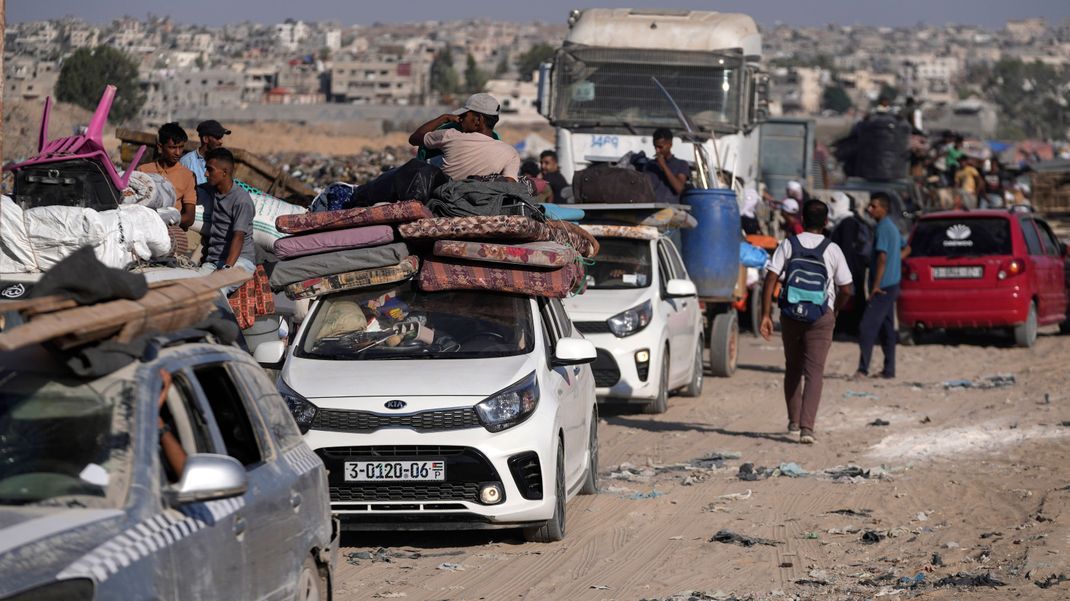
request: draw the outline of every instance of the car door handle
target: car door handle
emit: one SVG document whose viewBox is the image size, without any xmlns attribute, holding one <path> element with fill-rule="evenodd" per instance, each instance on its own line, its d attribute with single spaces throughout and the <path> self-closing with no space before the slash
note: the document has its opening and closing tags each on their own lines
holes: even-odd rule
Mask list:
<svg viewBox="0 0 1070 601">
<path fill-rule="evenodd" d="M 292 508 L 297 509 L 301 505 L 302 499 L 302 494 L 295 492 L 293 492 L 290 497 L 290 501 Z"/>
<path fill-rule="evenodd" d="M 241 537 L 244 533 L 247 527 L 247 523 L 245 519 L 241 517 L 236 517 L 234 523 L 233 529 L 235 537 Z"/>
</svg>

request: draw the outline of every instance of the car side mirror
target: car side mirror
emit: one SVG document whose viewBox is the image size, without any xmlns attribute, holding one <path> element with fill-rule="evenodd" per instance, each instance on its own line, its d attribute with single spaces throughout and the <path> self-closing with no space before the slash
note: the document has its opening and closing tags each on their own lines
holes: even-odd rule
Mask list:
<svg viewBox="0 0 1070 601">
<path fill-rule="evenodd" d="M 265 368 L 278 368 L 285 358 L 286 350 L 286 341 L 278 340 L 260 343 L 254 350 L 253 355 L 255 361 Z"/>
<path fill-rule="evenodd" d="M 244 494 L 248 486 L 247 476 L 244 467 L 233 457 L 217 454 L 203 453 L 188 456 L 179 482 L 171 487 L 169 496 L 175 503 L 180 504 L 232 497 Z"/>
<path fill-rule="evenodd" d="M 554 358 L 552 362 L 553 367 L 586 364 L 594 361 L 597 356 L 597 351 L 594 345 L 590 341 L 580 338 L 569 337 L 558 340 L 555 349 Z"/>
<path fill-rule="evenodd" d="M 693 281 L 682 279 L 670 279 L 666 285 L 666 297 L 671 298 L 697 296 L 697 288 Z"/>
</svg>

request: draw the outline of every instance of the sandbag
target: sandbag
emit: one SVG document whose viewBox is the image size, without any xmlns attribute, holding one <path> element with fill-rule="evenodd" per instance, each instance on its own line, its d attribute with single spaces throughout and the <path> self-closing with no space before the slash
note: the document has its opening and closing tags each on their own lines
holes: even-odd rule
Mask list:
<svg viewBox="0 0 1070 601">
<path fill-rule="evenodd" d="M 295 258 L 277 263 L 270 277 L 270 283 L 273 290 L 280 291 L 289 285 L 305 280 L 353 271 L 396 265 L 410 254 L 407 245 L 401 242 L 381 246 L 368 248 L 352 249 Z"/>
<path fill-rule="evenodd" d="M 308 214 L 308 210 L 303 207 L 286 202 L 273 196 L 269 195 L 236 181 L 235 184 L 240 185 L 248 191 L 254 203 L 255 213 L 253 224 L 253 242 L 262 250 L 272 253 L 275 240 L 283 237 L 284 233 L 279 231 L 275 225 L 280 216 Z M 203 223 L 203 207 L 198 203 L 194 224 L 189 228 L 198 233 L 202 233 Z"/>
<path fill-rule="evenodd" d="M 574 197 L 577 203 L 656 203 L 657 199 L 651 181 L 645 173 L 633 169 L 604 166 L 599 165 L 575 172 L 572 185 Z"/>
</svg>

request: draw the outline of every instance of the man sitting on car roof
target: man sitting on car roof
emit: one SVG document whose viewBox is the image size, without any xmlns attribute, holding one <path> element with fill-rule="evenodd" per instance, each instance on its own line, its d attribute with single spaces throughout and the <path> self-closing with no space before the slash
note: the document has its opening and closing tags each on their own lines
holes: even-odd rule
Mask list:
<svg viewBox="0 0 1070 601">
<path fill-rule="evenodd" d="M 409 138 L 409 143 L 414 146 L 421 146 L 428 149 L 441 149 L 444 156 L 443 172 L 452 179 L 462 179 L 471 176 L 502 175 L 515 181 L 519 176 L 520 156 L 512 146 L 493 137 L 493 129 L 500 117 L 500 105 L 494 97 L 484 92 L 471 96 L 461 108 L 451 113 L 444 114 L 420 126 Z M 438 129 L 448 123 L 458 124 L 460 129 Z"/>
</svg>

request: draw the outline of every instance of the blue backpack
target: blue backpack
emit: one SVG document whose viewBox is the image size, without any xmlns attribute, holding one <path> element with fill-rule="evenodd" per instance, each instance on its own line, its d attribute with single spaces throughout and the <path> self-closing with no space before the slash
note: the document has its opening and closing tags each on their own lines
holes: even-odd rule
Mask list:
<svg viewBox="0 0 1070 601">
<path fill-rule="evenodd" d="M 827 285 L 829 276 L 824 261 L 824 252 L 831 242 L 828 237 L 813 249 L 803 248 L 796 235 L 788 237 L 792 253 L 786 264 L 785 277 L 778 304 L 783 315 L 805 323 L 813 323 L 827 313 Z"/>
</svg>

